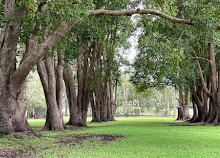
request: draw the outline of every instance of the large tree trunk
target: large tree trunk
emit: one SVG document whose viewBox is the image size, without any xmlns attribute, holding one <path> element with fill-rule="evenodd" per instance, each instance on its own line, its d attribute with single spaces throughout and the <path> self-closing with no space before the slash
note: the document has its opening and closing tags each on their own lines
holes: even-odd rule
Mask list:
<svg viewBox="0 0 220 158">
<path fill-rule="evenodd" d="M 193 117 L 189 120 L 187 121 L 190 122 L 196 122 L 196 120 L 198 117 L 198 112 L 197 107 L 194 100 L 194 97 L 192 96 L 193 112 Z M 193 94 L 192 93 L 192 95 L 193 95 Z"/>
<path fill-rule="evenodd" d="M 57 65 L 52 57 L 48 57 L 45 62 L 41 61 L 38 64 L 38 71 L 41 81 L 44 90 L 47 107 L 46 122 L 44 128 L 43 126 L 43 130 L 64 130 L 65 126 L 64 125 L 62 110 L 62 106 L 63 90 L 64 90 L 63 85 L 63 69 L 61 65 Z"/>
<path fill-rule="evenodd" d="M 21 103 L 17 100 L 20 100 L 20 93 L 22 91 L 22 87 L 16 87 L 16 89 L 11 85 L 6 84 L 8 83 L 3 83 L 2 80 L 0 82 L 0 108 L 0 133 L 3 134 L 9 134 L 15 132 L 32 131 L 30 127 L 24 114 L 23 104 L 20 108 Z M 0 78 L 1 78 L 1 74 L 2 75 L 1 73 Z"/>
<path fill-rule="evenodd" d="M 84 60 L 83 61 L 81 56 L 80 56 L 77 61 L 78 67 L 77 73 L 78 87 L 77 105 L 78 107 L 79 113 L 81 113 L 82 119 L 82 123 L 84 127 L 88 126 L 86 125 L 87 115 L 88 107 L 90 99 L 90 97 L 89 99 L 90 93 L 86 84 L 86 80 L 88 72 L 88 52 L 85 52 L 84 56 Z"/>
<path fill-rule="evenodd" d="M 190 95 L 190 91 L 187 89 L 185 92 L 185 105 L 184 102 L 182 88 L 180 88 L 179 91 L 179 103 L 178 112 L 178 116 L 177 120 L 181 120 L 185 121 L 189 119 L 190 119 L 189 113 L 189 109 Z"/>
<path fill-rule="evenodd" d="M 91 70 L 92 74 L 91 74 L 93 78 L 94 82 L 93 83 L 95 88 L 93 90 L 94 95 L 93 96 L 94 99 L 92 100 L 95 100 L 94 105 L 92 109 L 93 111 L 93 115 L 92 122 L 101 122 L 101 114 L 102 96 L 102 84 L 101 75 L 102 69 L 101 65 L 102 61 L 101 62 L 102 51 L 103 51 L 100 43 L 99 42 L 95 42 L 97 43 L 94 43 L 92 58 L 92 60 L 93 66 Z"/>
<path fill-rule="evenodd" d="M 114 99 L 112 98 L 114 98 L 113 93 L 114 93 L 113 88 L 112 80 L 110 80 L 109 87 L 109 99 L 108 110 L 107 117 L 108 121 L 115 121 L 114 116 L 113 107 L 114 109 L 113 105 L 114 107 L 113 101 L 114 103 Z"/>
<path fill-rule="evenodd" d="M 201 98 L 201 91 L 203 90 L 198 88 L 197 93 L 196 92 L 193 88 L 192 90 L 192 94 L 194 105 L 194 107 L 195 105 L 197 110 L 194 109 L 195 115 L 194 113 L 193 119 L 190 120 L 191 123 L 201 122 L 205 120 L 205 116 L 204 105 L 203 98 Z"/>
<path fill-rule="evenodd" d="M 186 120 L 190 119 L 189 111 L 190 97 L 190 91 L 188 87 L 185 92 L 185 105 L 183 107 L 184 114 L 184 118 L 182 119 Z"/>
<path fill-rule="evenodd" d="M 67 125 L 82 126 L 83 126 L 82 119 L 81 109 L 80 111 L 78 108 L 77 103 L 77 99 L 75 85 L 75 79 L 74 79 L 72 71 L 71 66 L 70 64 L 67 64 L 67 68 L 64 71 L 64 78 L 66 90 L 67 100 L 68 98 L 69 109 L 70 117 L 68 122 Z"/>
<path fill-rule="evenodd" d="M 5 26 L 1 29 L 0 36 L 0 134 L 4 133 L 5 134 L 9 134 L 15 132 L 32 131 L 24 115 L 24 104 L 26 96 L 25 93 L 26 85 L 25 80 L 26 76 L 18 85 L 17 82 L 11 82 L 11 76 L 15 73 L 16 69 L 16 60 L 17 46 L 20 32 L 21 28 L 21 23 L 23 15 L 27 12 L 26 8 L 15 9 L 15 0 L 5 0 L 5 10 L 4 12 L 6 21 L 9 21 Z M 9 20 L 14 16 L 14 22 Z"/>
<path fill-rule="evenodd" d="M 178 116 L 176 120 L 184 120 L 184 115 L 183 102 L 183 95 L 182 88 L 179 88 L 179 103 L 178 112 Z"/>
<path fill-rule="evenodd" d="M 108 99 L 108 94 L 109 88 L 107 83 L 106 82 L 102 90 L 102 97 L 101 102 L 102 100 L 101 105 L 101 121 L 105 122 L 106 120 L 107 122 L 107 113 Z"/>
</svg>

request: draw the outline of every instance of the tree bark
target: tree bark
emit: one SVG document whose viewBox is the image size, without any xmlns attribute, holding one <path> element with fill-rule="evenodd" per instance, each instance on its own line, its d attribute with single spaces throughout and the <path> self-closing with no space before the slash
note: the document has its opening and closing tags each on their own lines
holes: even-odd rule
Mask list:
<svg viewBox="0 0 220 158">
<path fill-rule="evenodd" d="M 59 130 L 63 131 L 65 127 L 64 124 L 62 111 L 62 107 L 63 89 L 64 91 L 63 82 L 63 69 L 61 65 L 56 64 L 53 58 L 49 56 L 44 63 L 42 60 L 37 64 L 38 73 L 40 77 L 42 85 L 44 90 L 45 98 L 47 106 L 46 122 L 43 128 L 43 130 L 50 130 L 54 131 Z"/>
<path fill-rule="evenodd" d="M 183 102 L 183 94 L 181 86 L 179 89 L 179 103 L 178 112 L 178 116 L 176 120 L 184 120 L 184 115 Z"/>
<path fill-rule="evenodd" d="M 83 126 L 82 119 L 81 109 L 80 111 L 78 108 L 77 103 L 77 99 L 75 85 L 75 79 L 74 79 L 72 71 L 71 66 L 70 64 L 67 64 L 67 68 L 64 71 L 64 78 L 66 90 L 67 100 L 68 98 L 69 109 L 70 117 L 68 122 L 67 125 L 82 126 Z"/>
<path fill-rule="evenodd" d="M 185 105 L 183 106 L 184 116 L 184 120 L 186 120 L 190 119 L 189 111 L 190 97 L 190 91 L 188 87 L 185 92 Z"/>
<path fill-rule="evenodd" d="M 113 105 L 114 99 L 112 98 L 114 98 L 113 94 L 114 92 L 113 87 L 112 80 L 110 80 L 109 87 L 109 99 L 108 110 L 107 117 L 108 121 L 115 121 L 114 116 L 113 108 L 114 104 Z"/>
<path fill-rule="evenodd" d="M 21 28 L 22 19 L 27 11 L 27 7 L 23 7 L 20 9 L 15 9 L 15 0 L 5 0 L 5 10 L 4 12 L 5 18 L 8 23 L 1 29 L 0 36 L 0 134 L 9 134 L 15 132 L 32 131 L 24 115 L 25 90 L 26 86 L 25 77 L 19 85 L 15 85 L 10 79 L 11 79 L 12 74 L 16 72 L 16 60 L 17 46 Z M 16 17 L 14 21 L 10 20 L 12 17 Z"/>
</svg>

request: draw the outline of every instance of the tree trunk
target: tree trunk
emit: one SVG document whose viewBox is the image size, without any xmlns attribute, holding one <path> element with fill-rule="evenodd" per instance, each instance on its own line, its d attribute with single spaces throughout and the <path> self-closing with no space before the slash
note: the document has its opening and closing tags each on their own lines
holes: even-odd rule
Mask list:
<svg viewBox="0 0 220 158">
<path fill-rule="evenodd" d="M 117 110 L 117 104 L 118 106 L 117 101 L 117 90 L 118 84 L 116 79 L 115 90 L 115 97 L 114 95 L 115 99 L 115 106 L 113 103 L 113 116 L 114 116 Z"/>
<path fill-rule="evenodd" d="M 183 102 L 183 95 L 182 88 L 179 88 L 179 103 L 178 112 L 178 116 L 176 120 L 184 120 L 184 115 Z"/>
<path fill-rule="evenodd" d="M 19 102 L 20 98 L 19 97 L 21 96 L 19 90 L 23 91 L 21 90 L 22 86 L 15 89 L 12 85 L 8 85 L 8 84 L 1 81 L 8 81 L 6 80 L 1 80 L 0 83 L 0 107 L 0 133 L 3 134 L 9 134 L 15 132 L 32 131 L 30 127 L 24 114 L 23 105 L 21 107 L 21 102 Z M 1 73 L 0 78 L 2 78 L 2 74 Z"/>
<path fill-rule="evenodd" d="M 170 103 L 169 99 L 171 98 L 168 98 L 167 109 L 167 115 L 169 119 L 170 111 Z"/>
<path fill-rule="evenodd" d="M 190 91 L 188 87 L 187 90 L 185 92 L 185 105 L 183 107 L 184 114 L 184 118 L 182 119 L 186 120 L 190 119 L 189 111 L 190 97 Z"/>
<path fill-rule="evenodd" d="M 77 103 L 77 99 L 75 85 L 75 79 L 74 79 L 72 71 L 71 66 L 70 64 L 67 64 L 67 68 L 64 71 L 64 78 L 66 90 L 67 100 L 68 98 L 69 111 L 70 117 L 68 122 L 67 125 L 82 126 L 83 126 L 82 119 L 81 109 L 80 111 L 78 108 Z"/>
<path fill-rule="evenodd" d="M 113 97 L 114 90 L 113 92 L 113 87 L 112 80 L 110 80 L 109 87 L 109 99 L 108 110 L 108 114 L 107 118 L 108 116 L 108 121 L 115 121 L 114 116 L 113 107 L 114 109 L 113 105 L 114 107 L 113 101 L 114 103 L 113 99 L 114 95 Z"/>
<path fill-rule="evenodd" d="M 174 113 L 173 118 L 177 117 L 176 116 L 176 99 L 175 94 L 173 98 L 174 102 Z M 175 93 L 176 93 L 176 92 L 175 91 Z"/>
<path fill-rule="evenodd" d="M 47 58 L 45 62 L 41 61 L 38 63 L 37 67 L 38 71 L 41 81 L 44 91 L 47 107 L 46 122 L 43 128 L 43 130 L 61 130 L 61 131 L 65 129 L 63 118 L 62 109 L 63 87 L 63 70 L 61 66 L 56 64 L 53 59 L 50 57 L 48 58 Z"/>
<path fill-rule="evenodd" d="M 31 131 L 31 129 L 24 114 L 24 105 L 26 97 L 26 85 L 25 81 L 26 77 L 18 84 L 15 84 L 18 82 L 12 82 L 11 77 L 16 71 L 16 60 L 17 46 L 21 28 L 22 17 L 27 12 L 26 8 L 16 9 L 15 6 L 15 1 L 5 1 L 5 10 L 4 12 L 5 16 L 5 20 L 9 22 L 1 29 L 0 36 L 0 134 L 9 134 L 15 132 Z M 16 20 L 10 21 L 10 20 L 12 16 Z"/>
<path fill-rule="evenodd" d="M 197 107 L 194 100 L 194 97 L 192 96 L 193 112 L 193 117 L 189 120 L 187 121 L 189 122 L 193 122 L 191 123 L 196 122 L 196 120 L 198 117 L 198 112 Z M 192 93 L 192 95 L 193 95 L 193 94 Z"/>
<path fill-rule="evenodd" d="M 102 97 L 101 102 L 102 100 L 101 107 L 101 121 L 105 121 L 103 122 L 107 121 L 107 109 L 108 99 L 108 95 L 109 87 L 107 83 L 106 82 L 102 90 Z"/>
<path fill-rule="evenodd" d="M 194 106 L 198 107 L 196 108 L 197 110 L 194 109 L 195 114 L 194 115 L 193 120 L 192 118 L 190 122 L 193 123 L 200 122 L 204 120 L 205 120 L 204 104 L 203 103 L 201 100 L 202 100 L 201 97 L 199 97 L 198 93 L 201 93 L 200 90 L 199 91 L 198 89 L 196 94 L 195 90 L 193 90 L 192 95 L 194 103 Z"/>
</svg>

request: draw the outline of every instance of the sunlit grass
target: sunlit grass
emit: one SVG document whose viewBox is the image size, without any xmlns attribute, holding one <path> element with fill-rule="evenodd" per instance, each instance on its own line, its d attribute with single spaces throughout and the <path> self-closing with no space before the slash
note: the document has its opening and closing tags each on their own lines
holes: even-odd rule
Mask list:
<svg viewBox="0 0 220 158">
<path fill-rule="evenodd" d="M 10 137 L 0 138 L 0 149 L 5 148 L 19 148 L 32 147 L 36 148 L 36 151 L 30 151 L 37 157 L 59 157 L 100 158 L 129 158 L 161 158 L 165 157 L 170 158 L 174 157 L 177 158 L 193 157 L 198 158 L 220 157 L 220 127 L 207 126 L 203 126 L 196 124 L 196 126 L 170 126 L 170 124 L 178 124 L 181 122 L 175 122 L 174 119 L 160 118 L 118 118 L 117 121 L 100 123 L 88 123 L 89 128 L 75 131 L 67 130 L 63 132 L 38 131 L 44 136 L 40 138 L 32 138 L 28 140 L 20 140 Z M 58 140 L 53 137 L 61 137 L 66 138 L 65 135 L 76 134 L 89 134 L 87 133 L 106 134 L 114 134 L 123 135 L 125 138 L 120 138 L 115 141 L 104 143 L 100 141 L 92 141 L 86 140 L 81 143 L 69 144 L 57 143 Z M 31 126 L 44 126 L 44 120 L 30 120 L 29 122 Z"/>
</svg>

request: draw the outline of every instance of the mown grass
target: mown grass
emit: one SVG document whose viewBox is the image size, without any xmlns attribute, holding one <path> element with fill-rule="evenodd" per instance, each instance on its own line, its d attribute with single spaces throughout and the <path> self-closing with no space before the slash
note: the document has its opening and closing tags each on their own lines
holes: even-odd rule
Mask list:
<svg viewBox="0 0 220 158">
<path fill-rule="evenodd" d="M 27 137 L 27 140 L 17 139 L 10 136 L 0 137 L 0 150 L 5 148 L 10 149 L 16 148 L 29 150 L 29 153 L 25 153 L 27 157 L 62 157 L 85 158 L 182 158 L 204 158 L 220 157 L 220 127 L 208 126 L 203 126 L 197 123 L 195 126 L 170 126 L 170 124 L 175 125 L 179 125 L 180 122 L 175 122 L 174 119 L 160 118 L 118 118 L 116 122 L 94 123 L 88 123 L 89 128 L 78 130 L 68 130 L 61 132 L 39 131 L 40 127 L 35 130 L 44 136 L 40 138 L 34 137 Z M 103 142 L 100 140 L 86 140 L 79 143 L 57 143 L 58 139 L 56 137 L 67 139 L 66 135 L 81 134 L 90 134 L 88 133 L 103 134 L 114 134 L 123 135 L 124 137 L 111 142 Z M 43 126 L 44 121 L 29 120 L 30 126 Z M 183 124 L 188 124 L 186 123 L 180 123 Z"/>
</svg>

